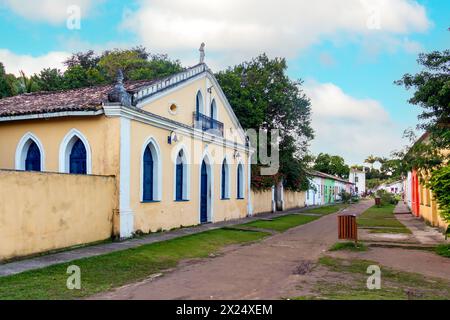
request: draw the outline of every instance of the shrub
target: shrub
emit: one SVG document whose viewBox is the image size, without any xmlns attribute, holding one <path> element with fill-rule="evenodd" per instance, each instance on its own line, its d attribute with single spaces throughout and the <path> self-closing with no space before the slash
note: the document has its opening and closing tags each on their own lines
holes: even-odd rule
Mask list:
<svg viewBox="0 0 450 320">
<path fill-rule="evenodd" d="M 381 206 L 392 204 L 396 205 L 397 204 L 399 200 L 396 197 L 396 196 L 390 193 L 385 190 L 381 189 L 376 192 L 376 197 L 380 198 L 381 200 Z"/>
<path fill-rule="evenodd" d="M 341 191 L 340 194 L 339 194 L 343 203 L 350 203 L 352 198 L 352 195 L 350 193 L 343 191 Z"/>
<path fill-rule="evenodd" d="M 440 215 L 445 221 L 450 222 L 450 166 L 446 166 L 432 172 L 430 182 L 429 180 L 429 185 L 438 204 L 440 209 Z"/>
</svg>

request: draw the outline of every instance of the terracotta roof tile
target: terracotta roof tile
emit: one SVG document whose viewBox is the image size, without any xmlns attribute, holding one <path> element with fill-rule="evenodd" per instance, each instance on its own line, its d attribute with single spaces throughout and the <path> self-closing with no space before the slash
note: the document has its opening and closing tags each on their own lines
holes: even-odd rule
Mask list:
<svg viewBox="0 0 450 320">
<path fill-rule="evenodd" d="M 102 109 L 102 103 L 107 100 L 107 95 L 114 85 L 104 85 L 102 86 L 95 86 L 70 90 L 53 92 L 39 92 L 28 94 L 23 94 L 11 97 L 0 99 L 0 117 L 14 116 L 18 115 L 37 114 L 70 111 L 96 111 Z M 125 83 L 126 89 L 132 93 L 138 89 L 149 85 L 158 80 L 139 80 Z"/>
</svg>

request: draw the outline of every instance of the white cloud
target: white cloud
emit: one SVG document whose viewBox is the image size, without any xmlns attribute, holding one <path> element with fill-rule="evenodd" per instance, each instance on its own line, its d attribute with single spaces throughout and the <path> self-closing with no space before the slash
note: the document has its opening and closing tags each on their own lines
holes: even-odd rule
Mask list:
<svg viewBox="0 0 450 320">
<path fill-rule="evenodd" d="M 39 56 L 23 55 L 19 55 L 12 52 L 6 49 L 0 49 L 0 60 L 4 65 L 5 69 L 7 73 L 12 73 L 18 76 L 21 69 L 28 75 L 31 75 L 35 73 L 39 73 L 43 68 L 57 68 L 63 70 L 66 68 L 63 64 L 63 61 L 68 58 L 71 54 L 67 52 L 57 52 L 59 51 L 50 52 L 44 55 Z"/>
<path fill-rule="evenodd" d="M 316 154 L 323 152 L 343 156 L 349 164 L 362 164 L 365 158 L 371 154 L 379 156 L 389 156 L 391 151 L 400 149 L 403 145 L 401 126 L 394 123 L 382 105 L 378 101 L 371 99 L 358 99 L 347 94 L 339 87 L 331 83 L 318 83 L 309 81 L 305 85 L 305 92 L 311 99 L 313 113 L 312 118 L 312 124 L 316 136 L 311 145 L 312 152 Z"/>
<path fill-rule="evenodd" d="M 68 8 L 73 5 L 80 7 L 81 11 L 81 17 L 90 13 L 95 4 L 101 1 L 99 0 L 0 0 L 0 4 L 8 8 L 18 15 L 33 21 L 42 21 L 54 24 L 59 24 L 66 21 L 69 16 Z"/>
<path fill-rule="evenodd" d="M 193 59 L 200 42 L 206 42 L 208 51 L 215 60 L 226 61 L 225 66 L 264 51 L 272 55 L 279 55 L 292 58 L 302 50 L 324 39 L 339 38 L 346 34 L 351 39 L 369 38 L 381 34 L 395 37 L 417 31 L 422 32 L 428 29 L 430 24 L 424 7 L 412 0 L 348 0 L 344 1 L 328 0 L 304 1 L 274 0 L 229 0 L 225 1 L 191 0 L 188 4 L 183 0 L 140 0 L 138 9 L 129 11 L 124 16 L 122 28 L 133 31 L 139 36 L 144 44 L 153 50 L 164 51 Z M 373 21 L 380 29 L 373 29 Z"/>
</svg>

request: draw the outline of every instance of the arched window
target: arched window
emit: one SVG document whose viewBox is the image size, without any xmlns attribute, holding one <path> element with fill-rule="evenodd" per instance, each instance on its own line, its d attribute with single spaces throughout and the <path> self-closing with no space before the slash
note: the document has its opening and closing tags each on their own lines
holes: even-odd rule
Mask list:
<svg viewBox="0 0 450 320">
<path fill-rule="evenodd" d="M 41 154 L 39 148 L 35 142 L 33 141 L 32 140 L 28 147 L 27 154 L 26 152 L 25 166 L 25 170 L 28 171 L 41 171 Z"/>
<path fill-rule="evenodd" d="M 59 156 L 59 168 L 60 172 L 64 173 L 77 174 L 92 174 L 92 161 L 91 150 L 88 141 L 81 132 L 75 129 L 71 129 L 63 139 L 60 145 Z"/>
<path fill-rule="evenodd" d="M 217 107 L 215 99 L 213 99 L 211 103 L 210 110 L 210 117 L 213 119 L 217 120 Z"/>
<path fill-rule="evenodd" d="M 229 191 L 229 167 L 226 159 L 225 158 L 222 164 L 221 177 L 221 198 L 224 199 L 229 199 L 230 196 Z"/>
<path fill-rule="evenodd" d="M 177 155 L 175 169 L 175 201 L 184 201 L 188 200 L 188 171 L 187 160 L 186 155 L 184 150 L 180 150 Z"/>
<path fill-rule="evenodd" d="M 196 97 L 196 113 L 199 114 L 204 112 L 203 109 L 203 97 L 201 91 L 198 91 Z"/>
<path fill-rule="evenodd" d="M 162 184 L 161 179 L 161 170 L 160 149 L 158 143 L 153 138 L 149 138 L 144 144 L 142 149 L 141 176 L 141 201 L 145 202 L 160 201 L 161 199 Z"/>
<path fill-rule="evenodd" d="M 143 166 L 143 201 L 153 201 L 154 199 L 154 162 L 152 152 L 149 146 L 148 145 L 144 153 Z"/>
<path fill-rule="evenodd" d="M 237 198 L 239 199 L 243 199 L 244 197 L 244 172 L 243 165 L 241 164 L 239 164 L 237 168 Z"/>
<path fill-rule="evenodd" d="M 44 171 L 45 157 L 44 149 L 42 144 L 38 138 L 32 133 L 28 132 L 21 139 L 18 144 L 16 149 L 15 160 L 15 170 L 38 171 Z"/>
<path fill-rule="evenodd" d="M 87 174 L 87 158 L 86 149 L 83 143 L 80 139 L 77 138 L 74 142 L 70 153 L 69 166 L 69 173 L 74 174 Z"/>
</svg>

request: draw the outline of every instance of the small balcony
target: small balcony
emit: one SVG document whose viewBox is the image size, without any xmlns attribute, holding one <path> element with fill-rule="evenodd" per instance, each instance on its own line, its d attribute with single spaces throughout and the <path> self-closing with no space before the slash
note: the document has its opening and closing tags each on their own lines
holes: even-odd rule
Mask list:
<svg viewBox="0 0 450 320">
<path fill-rule="evenodd" d="M 208 133 L 223 137 L 224 133 L 223 126 L 224 128 L 223 123 L 216 120 L 201 113 L 194 112 L 193 117 L 193 122 L 194 128 L 199 129 L 203 131 L 207 131 Z"/>
</svg>

